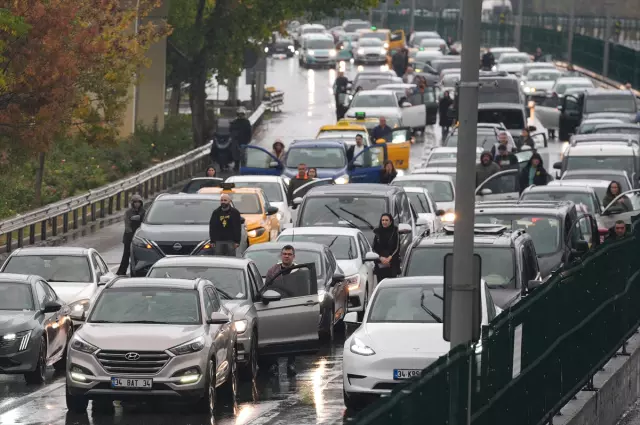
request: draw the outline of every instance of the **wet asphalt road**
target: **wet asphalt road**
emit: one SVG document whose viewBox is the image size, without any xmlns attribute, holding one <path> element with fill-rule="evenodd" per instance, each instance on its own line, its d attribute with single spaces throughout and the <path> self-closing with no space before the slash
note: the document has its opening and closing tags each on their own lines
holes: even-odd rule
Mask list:
<svg viewBox="0 0 640 425">
<path fill-rule="evenodd" d="M 341 357 L 343 341 L 337 341 L 317 355 L 300 357 L 297 364 L 298 374 L 293 380 L 286 376 L 284 363 L 280 364 L 280 377 L 260 376 L 255 385 L 245 384 L 240 385 L 237 407 L 229 406 L 215 419 L 190 415 L 188 411 L 172 407 L 116 406 L 114 412 L 93 412 L 90 406 L 87 417 L 67 414 L 64 395 L 64 375 L 54 375 L 52 369 L 45 385 L 33 387 L 25 384 L 21 376 L 0 376 L 0 424 L 49 425 L 73 424 L 134 425 L 197 425 L 212 424 L 263 425 L 342 424 L 345 413 L 342 397 L 342 362 Z M 269 59 L 267 84 L 285 92 L 285 102 L 281 113 L 276 113 L 260 127 L 253 143 L 267 148 L 279 137 L 287 144 L 296 139 L 314 138 L 320 126 L 336 122 L 332 86 L 336 74 L 335 70 L 311 70 L 299 69 L 296 59 Z M 73 241 L 73 245 L 97 248 L 111 268 L 116 268 L 122 254 L 122 223 L 103 228 L 91 235 Z M 411 153 L 411 168 L 419 168 L 430 147 L 440 145 L 440 128 L 428 128 L 425 133 L 423 143 L 415 143 Z M 550 140 L 549 148 L 540 151 L 548 167 L 559 158 L 560 144 Z M 347 75 L 351 80 L 357 72 L 356 67 L 348 66 Z M 240 98 L 247 98 L 248 87 L 240 86 Z"/>
</svg>

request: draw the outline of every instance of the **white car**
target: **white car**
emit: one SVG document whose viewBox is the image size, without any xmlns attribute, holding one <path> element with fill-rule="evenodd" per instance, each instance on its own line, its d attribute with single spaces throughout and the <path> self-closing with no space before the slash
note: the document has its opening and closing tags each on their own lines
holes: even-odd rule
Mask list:
<svg viewBox="0 0 640 425">
<path fill-rule="evenodd" d="M 434 39 L 425 39 L 421 40 L 419 47 L 420 48 L 426 50 L 439 50 L 443 45 L 446 46 L 447 44 L 445 40 L 441 39 L 437 39 L 433 38 Z"/>
<path fill-rule="evenodd" d="M 363 63 L 367 64 L 371 63 L 382 64 L 386 63 L 387 57 L 387 51 L 382 40 L 371 38 L 365 38 L 358 41 L 358 45 L 354 52 L 352 51 L 354 59 L 356 63 Z"/>
<path fill-rule="evenodd" d="M 232 183 L 237 187 L 258 188 L 262 189 L 271 205 L 278 208 L 277 218 L 282 225 L 287 225 L 292 223 L 292 214 L 287 201 L 287 185 L 282 176 L 239 175 L 226 178 L 226 182 Z"/>
<path fill-rule="evenodd" d="M 419 218 L 422 218 L 426 224 L 418 226 L 418 234 L 423 234 L 427 229 L 432 234 L 441 231 L 443 228 L 441 217 L 446 214 L 444 210 L 438 210 L 436 204 L 432 199 L 427 189 L 422 187 L 404 187 L 405 192 L 407 195 L 412 206 Z"/>
<path fill-rule="evenodd" d="M 327 246 L 333 253 L 339 266 L 343 270 L 348 290 L 348 311 L 358 312 L 358 317 L 362 318 L 370 296 L 375 288 L 374 262 L 379 259 L 379 255 L 374 253 L 367 239 L 360 229 L 337 227 L 298 227 L 286 229 L 278 236 L 277 242 L 295 241 L 320 243 Z"/>
<path fill-rule="evenodd" d="M 522 74 L 523 69 L 523 65 L 531 62 L 530 56 L 526 53 L 503 53 L 498 60 L 496 58 L 496 71 L 505 71 L 509 73 L 516 74 Z"/>
<path fill-rule="evenodd" d="M 556 80 L 564 74 L 556 69 L 547 69 L 543 68 L 541 69 L 534 69 L 529 71 L 527 76 L 522 78 L 523 83 L 523 91 L 525 94 L 532 95 L 538 93 L 545 93 L 550 92 L 554 85 Z"/>
<path fill-rule="evenodd" d="M 343 392 L 345 406 L 352 409 L 361 407 L 368 396 L 377 396 L 389 394 L 395 386 L 409 379 L 420 376 L 424 369 L 450 350 L 450 343 L 443 339 L 443 276 L 421 276 L 386 279 L 379 283 L 375 290 L 362 322 L 359 327 L 345 342 L 343 354 Z M 482 325 L 488 325 L 501 311 L 495 304 L 484 280 L 481 281 Z M 356 313 L 348 313 L 344 321 L 349 324 L 358 323 Z"/>
<path fill-rule="evenodd" d="M 446 213 L 441 219 L 445 222 L 453 222 L 455 217 L 454 211 L 455 203 L 455 185 L 452 177 L 445 174 L 428 173 L 422 174 L 416 174 L 414 170 L 413 174 L 396 177 L 391 184 L 396 186 L 407 187 L 422 187 L 427 189 L 432 198 L 436 203 L 438 209 L 443 209 Z M 428 171 L 431 169 L 424 169 Z"/>
<path fill-rule="evenodd" d="M 422 104 L 414 106 L 407 102 L 400 106 L 398 98 L 393 90 L 363 90 L 356 93 L 350 104 L 345 116 L 348 118 L 355 118 L 359 115 L 364 113 L 366 117 L 370 118 L 374 117 L 377 118 L 382 116 L 386 117 L 399 118 L 401 122 L 401 127 L 410 127 L 413 129 L 424 128 L 426 125 L 426 106 Z"/>
<path fill-rule="evenodd" d="M 456 167 L 457 161 L 457 147 L 436 147 L 430 151 L 425 162 L 425 168 L 440 167 Z M 483 151 L 482 147 L 476 147 L 476 163 L 480 163 L 480 157 Z"/>
</svg>

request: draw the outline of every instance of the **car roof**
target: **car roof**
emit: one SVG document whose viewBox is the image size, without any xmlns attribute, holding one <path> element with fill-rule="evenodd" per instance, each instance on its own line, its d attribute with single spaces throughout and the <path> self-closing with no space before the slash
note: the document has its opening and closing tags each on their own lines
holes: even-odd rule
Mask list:
<svg viewBox="0 0 640 425">
<path fill-rule="evenodd" d="M 351 183 L 344 185 L 330 185 L 314 187 L 304 196 L 307 197 L 313 195 L 318 196 L 337 195 L 341 196 L 348 195 L 358 196 L 369 195 L 372 197 L 388 196 L 392 194 L 403 190 L 396 186 L 371 183 Z"/>
<path fill-rule="evenodd" d="M 636 131 L 640 130 L 640 125 L 630 123 L 626 123 L 619 119 L 607 119 L 608 122 L 598 126 L 597 130 L 606 129 L 628 129 L 632 131 Z"/>
<path fill-rule="evenodd" d="M 587 185 L 591 187 L 604 187 L 604 188 L 608 187 L 611 182 L 607 180 L 587 179 L 569 179 L 565 180 L 554 180 L 548 183 L 547 186 L 568 186 L 583 185 Z"/>
<path fill-rule="evenodd" d="M 569 83 L 576 82 L 574 83 L 583 82 L 587 82 L 592 83 L 592 82 L 589 78 L 585 77 L 582 77 L 569 76 L 565 77 L 561 77 L 556 80 L 556 84 L 559 82 L 565 83 Z"/>
<path fill-rule="evenodd" d="M 167 193 L 161 194 L 157 196 L 154 202 L 160 200 L 219 200 L 219 199 L 212 197 L 211 194 L 197 194 L 199 193 L 194 194 L 180 193 L 176 194 Z"/>
<path fill-rule="evenodd" d="M 584 95 L 593 96 L 631 96 L 635 98 L 635 95 L 631 91 L 625 90 L 614 90 L 598 87 L 594 87 L 596 88 L 591 88 L 586 91 Z"/>
<path fill-rule="evenodd" d="M 622 123 L 622 121 L 618 118 L 605 118 L 598 117 L 594 118 L 588 118 L 582 121 L 580 125 L 591 123 L 596 123 L 596 124 L 600 123 L 604 124 L 613 123 Z"/>
<path fill-rule="evenodd" d="M 279 242 L 268 242 L 257 244 L 252 245 L 248 247 L 245 253 L 264 250 L 281 250 L 284 246 L 288 245 L 292 245 L 296 250 L 311 251 L 322 252 L 324 249 L 324 245 L 317 243 L 309 242 L 287 241 L 281 241 Z"/>
<path fill-rule="evenodd" d="M 519 50 L 515 47 L 506 47 L 502 46 L 504 47 L 490 47 L 491 52 L 519 52 Z"/>
<path fill-rule="evenodd" d="M 377 89 L 375 90 L 363 90 L 359 91 L 356 95 L 390 95 L 395 96 L 395 92 L 392 90 L 388 89 L 384 90 Z"/>
<path fill-rule="evenodd" d="M 282 181 L 282 179 L 280 176 L 256 175 L 238 175 L 236 176 L 231 176 L 226 179 L 226 182 L 232 183 L 235 182 L 255 182 L 259 183 L 262 182 L 269 182 L 278 183 Z"/>
<path fill-rule="evenodd" d="M 137 278 L 122 277 L 112 280 L 107 286 L 107 288 L 130 288 L 134 287 L 139 288 L 172 288 L 179 289 L 196 290 L 197 279 L 189 280 L 185 279 L 165 278 L 149 278 L 145 277 Z"/>
<path fill-rule="evenodd" d="M 413 174 L 401 176 L 397 176 L 393 181 L 410 181 L 414 180 L 419 181 L 445 181 L 449 182 L 453 184 L 453 180 L 451 176 L 444 174 L 431 173 L 427 172 L 415 174 L 415 169 Z M 431 168 L 426 168 L 423 170 L 431 170 Z"/>
<path fill-rule="evenodd" d="M 242 258 L 217 256 L 185 256 L 177 255 L 173 256 L 163 257 L 151 266 L 152 268 L 163 267 L 173 267 L 212 266 L 222 266 L 237 269 L 241 269 L 246 267 L 250 260 Z"/>
<path fill-rule="evenodd" d="M 555 63 L 551 62 L 532 62 L 530 63 L 524 64 L 524 68 L 539 69 L 556 69 Z"/>
<path fill-rule="evenodd" d="M 410 277 L 405 277 L 389 278 L 385 279 L 378 284 L 375 288 L 383 288 L 389 286 L 422 286 L 426 284 L 430 285 L 439 284 L 444 284 L 444 276 L 412 276 Z"/>
<path fill-rule="evenodd" d="M 525 52 L 515 51 L 506 51 L 501 55 L 501 59 L 502 57 L 524 56 L 529 57 L 529 54 Z M 492 51 L 494 50 L 493 48 Z"/>
<path fill-rule="evenodd" d="M 486 246 L 490 245 L 499 246 L 511 246 L 513 240 L 512 235 L 521 235 L 523 232 L 515 231 L 505 231 L 504 233 L 498 234 L 474 234 L 474 245 L 479 245 Z M 438 233 L 434 233 L 419 239 L 419 242 L 414 246 L 421 247 L 443 245 L 453 245 L 454 241 L 454 234 L 439 232 Z"/>
<path fill-rule="evenodd" d="M 456 173 L 457 169 L 456 167 L 447 166 L 441 167 L 443 166 L 427 166 L 427 167 L 419 169 L 413 171 L 414 175 L 435 174 L 447 174 L 447 175 Z M 437 160 L 432 163 L 437 163 Z M 445 161 L 448 162 L 450 161 Z M 453 177 L 452 180 L 453 182 Z"/>
<path fill-rule="evenodd" d="M 477 202 L 475 206 L 475 211 L 476 215 L 480 215 L 492 213 L 511 214 L 525 214 L 561 216 L 565 215 L 569 210 L 576 205 L 570 201 L 484 201 L 482 202 Z"/>
<path fill-rule="evenodd" d="M 301 148 L 317 148 L 336 147 L 340 147 L 344 148 L 344 141 L 339 139 L 333 140 L 328 138 L 326 139 L 294 140 L 289 146 L 289 151 L 292 147 Z"/>
<path fill-rule="evenodd" d="M 568 174 L 571 175 L 600 175 L 611 174 L 623 176 L 628 176 L 628 174 L 625 170 L 609 169 L 577 169 L 573 170 L 566 170 L 563 176 Z"/>
<path fill-rule="evenodd" d="M 399 89 L 412 88 L 416 87 L 416 84 L 402 83 L 386 83 L 388 84 L 383 84 L 379 86 L 378 86 L 376 90 L 388 90 Z"/>
<path fill-rule="evenodd" d="M 591 186 L 575 185 L 566 184 L 564 185 L 551 185 L 535 186 L 531 186 L 524 191 L 527 193 L 536 193 L 563 192 L 588 193 L 593 193 L 593 189 Z"/>
<path fill-rule="evenodd" d="M 241 187 L 229 189 L 226 189 L 218 187 L 204 187 L 199 190 L 198 193 L 205 194 L 219 194 L 223 193 L 232 194 L 259 194 L 263 192 L 262 188 L 248 187 Z"/>
<path fill-rule="evenodd" d="M 633 140 L 638 140 L 640 137 L 639 135 L 619 133 L 597 133 L 591 134 L 581 134 L 575 135 L 571 137 L 570 141 L 579 141 L 577 142 L 585 141 L 594 142 L 605 141 L 608 143 L 611 141 L 618 142 L 627 142 Z"/>
<path fill-rule="evenodd" d="M 359 229 L 353 228 L 334 226 L 335 227 L 327 226 L 312 226 L 310 227 L 303 227 L 287 228 L 282 231 L 279 235 L 317 235 L 348 236 L 355 237 L 359 234 L 362 233 Z"/>
<path fill-rule="evenodd" d="M 545 67 L 535 68 L 535 67 L 530 70 L 530 73 L 536 74 L 537 73 L 549 73 L 549 72 L 561 74 L 563 72 L 553 67 L 553 64 L 552 67 Z"/>
<path fill-rule="evenodd" d="M 33 256 L 37 255 L 56 256 L 86 256 L 89 252 L 91 248 L 77 247 L 58 246 L 54 247 L 30 247 L 20 248 L 14 251 L 10 256 Z"/>
<path fill-rule="evenodd" d="M 515 109 L 524 110 L 524 105 L 517 103 L 495 102 L 489 103 L 478 103 L 478 110 L 491 109 Z"/>
<path fill-rule="evenodd" d="M 403 186 L 403 189 L 408 193 L 423 193 L 427 192 L 428 194 L 428 190 L 426 188 L 418 187 L 407 186 Z"/>
<path fill-rule="evenodd" d="M 565 154 L 565 156 L 569 157 L 573 155 L 578 156 L 598 156 L 599 154 L 606 155 L 631 156 L 635 155 L 638 149 L 637 145 L 629 145 L 625 143 L 608 141 L 604 143 L 599 143 L 595 142 L 591 143 L 580 143 L 570 147 Z"/>
<path fill-rule="evenodd" d="M 9 273 L 0 273 L 0 282 L 13 283 L 20 283 L 29 284 L 34 282 L 38 280 L 38 276 L 32 275 L 19 274 Z"/>
</svg>

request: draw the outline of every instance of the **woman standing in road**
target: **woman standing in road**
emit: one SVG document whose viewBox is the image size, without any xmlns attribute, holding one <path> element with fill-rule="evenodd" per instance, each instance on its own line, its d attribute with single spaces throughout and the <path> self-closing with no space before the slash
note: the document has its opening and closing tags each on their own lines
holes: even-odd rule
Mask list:
<svg viewBox="0 0 640 425">
<path fill-rule="evenodd" d="M 616 181 L 612 181 L 608 187 L 605 195 L 603 199 L 603 205 L 605 209 L 615 198 L 621 194 L 620 184 Z M 624 209 L 624 212 L 628 212 L 633 211 L 633 206 L 629 198 L 625 195 L 618 199 L 615 206 Z"/>
<path fill-rule="evenodd" d="M 394 180 L 397 175 L 397 172 L 391 160 L 385 160 L 383 168 L 381 172 L 380 183 L 383 184 L 390 184 Z"/>
<path fill-rule="evenodd" d="M 272 148 L 272 153 L 278 160 L 282 161 L 284 160 L 285 150 L 285 146 L 282 141 L 281 139 L 278 139 L 273 143 Z"/>
<path fill-rule="evenodd" d="M 309 169 L 307 172 L 307 176 L 309 180 L 317 179 L 318 177 L 316 168 L 309 168 Z"/>
<path fill-rule="evenodd" d="M 374 230 L 375 238 L 374 236 L 373 251 L 380 256 L 380 262 L 376 264 L 374 272 L 379 283 L 386 278 L 393 278 L 398 276 L 400 272 L 399 241 L 399 235 L 398 228 L 395 226 L 392 215 L 385 213 L 381 215 L 379 227 Z"/>
</svg>

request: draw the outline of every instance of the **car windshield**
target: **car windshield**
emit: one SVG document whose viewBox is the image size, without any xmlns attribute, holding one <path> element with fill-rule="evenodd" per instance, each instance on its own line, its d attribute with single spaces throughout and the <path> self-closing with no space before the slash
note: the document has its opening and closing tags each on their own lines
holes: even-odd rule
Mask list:
<svg viewBox="0 0 640 425">
<path fill-rule="evenodd" d="M 630 175 L 635 171 L 634 156 L 580 156 L 570 155 L 567 157 L 566 170 L 591 169 L 599 169 L 622 170 L 628 171 Z"/>
<path fill-rule="evenodd" d="M 482 269 L 482 277 L 487 283 L 489 287 L 512 288 L 516 288 L 515 270 L 514 261 L 514 254 L 512 249 L 507 247 L 475 247 L 473 252 L 481 257 Z M 443 272 L 444 259 L 446 255 L 453 252 L 453 245 L 448 246 L 433 246 L 416 248 L 412 250 L 406 266 L 406 276 L 441 276 Z"/>
<path fill-rule="evenodd" d="M 241 214 L 263 214 L 263 209 L 259 197 L 256 193 L 252 193 L 248 194 L 244 193 L 229 193 L 232 199 L 233 205 L 238 211 Z"/>
<path fill-rule="evenodd" d="M 566 92 L 569 88 L 573 89 L 582 88 L 591 88 L 595 86 L 589 82 L 586 82 L 582 83 L 556 83 L 556 84 L 553 89 L 556 94 L 562 95 L 566 93 Z"/>
<path fill-rule="evenodd" d="M 624 95 L 606 95 L 590 96 L 586 98 L 585 113 L 617 112 L 626 113 L 636 113 L 636 100 L 630 93 L 628 96 Z"/>
<path fill-rule="evenodd" d="M 317 49 L 319 50 L 334 49 L 334 44 L 332 40 L 330 39 L 311 39 L 306 42 L 306 48 L 309 49 Z"/>
<path fill-rule="evenodd" d="M 29 310 L 34 310 L 33 298 L 30 286 L 29 284 L 19 283 L 2 282 L 0 285 L 0 311 L 5 310 L 12 310 L 16 311 Z"/>
<path fill-rule="evenodd" d="M 387 41 L 387 33 L 383 32 L 368 32 L 360 35 L 360 42 L 368 38 L 372 38 L 377 39 L 383 41 Z"/>
<path fill-rule="evenodd" d="M 543 71 L 537 70 L 533 70 L 535 71 L 530 71 L 527 75 L 529 81 L 554 81 L 558 79 L 561 75 L 561 73 L 547 70 Z"/>
<path fill-rule="evenodd" d="M 517 130 L 525 128 L 525 118 L 522 110 L 518 109 L 505 109 L 501 110 L 497 109 L 478 110 L 478 122 L 498 124 L 504 124 L 507 129 L 512 130 Z"/>
<path fill-rule="evenodd" d="M 84 256 L 54 255 L 21 255 L 10 257 L 3 271 L 5 273 L 11 273 L 40 276 L 49 282 L 68 282 L 81 283 L 85 284 L 93 281 L 92 274 L 88 258 Z"/>
<path fill-rule="evenodd" d="M 593 197 L 590 194 L 582 192 L 562 191 L 553 191 L 545 192 L 532 192 L 523 194 L 522 200 L 564 201 L 571 201 L 575 203 L 577 207 L 585 212 L 593 214 L 596 208 Z"/>
<path fill-rule="evenodd" d="M 414 180 L 397 180 L 392 183 L 393 185 L 403 187 L 418 187 L 427 189 L 431 197 L 434 202 L 450 202 L 454 201 L 454 196 L 453 185 L 449 181 L 431 180 L 433 181 L 427 180 L 416 179 Z"/>
<path fill-rule="evenodd" d="M 482 129 L 478 129 L 477 133 L 476 146 L 484 149 L 489 150 L 498 142 L 497 136 L 493 130 L 489 131 Z M 445 141 L 444 146 L 449 147 L 457 147 L 458 143 L 458 132 L 455 132 L 447 137 Z"/>
<path fill-rule="evenodd" d="M 383 47 L 383 43 L 382 40 L 377 39 L 373 38 L 365 38 L 359 41 L 359 47 Z"/>
<path fill-rule="evenodd" d="M 291 235 L 282 235 L 278 237 L 277 242 L 311 242 L 326 245 L 333 253 L 337 260 L 352 260 L 358 258 L 358 250 L 354 238 L 350 236 L 332 235 L 325 235 L 297 234 Z"/>
<path fill-rule="evenodd" d="M 498 63 L 502 64 L 521 63 L 526 63 L 530 62 L 530 59 L 528 55 L 515 55 L 505 54 L 500 56 Z"/>
<path fill-rule="evenodd" d="M 435 39 L 437 40 L 442 39 L 436 34 L 427 33 L 423 34 L 415 34 L 413 38 L 412 43 L 415 45 L 420 45 L 423 40 L 431 39 Z"/>
<path fill-rule="evenodd" d="M 164 289 L 150 287 L 146 288 L 135 287 L 133 288 L 111 288 L 101 293 L 87 321 L 89 323 L 135 323 L 173 325 L 192 325 L 201 324 L 200 305 L 197 290 Z"/>
<path fill-rule="evenodd" d="M 154 202 L 145 217 L 144 222 L 150 225 L 201 225 L 208 224 L 210 220 L 212 212 L 221 205 L 219 199 L 177 199 L 163 200 L 161 199 Z"/>
<path fill-rule="evenodd" d="M 418 214 L 423 213 L 433 213 L 430 208 L 428 200 L 424 193 L 416 192 L 407 192 L 407 195 L 413 207 Z"/>
<path fill-rule="evenodd" d="M 276 264 L 281 262 L 280 258 L 281 250 L 279 249 L 259 249 L 245 252 L 244 257 L 254 261 L 262 277 L 266 276 L 268 270 Z M 316 273 L 319 280 L 323 280 L 323 269 L 322 265 L 323 259 L 320 252 L 300 249 L 295 249 L 295 264 L 300 264 L 315 263 Z"/>
<path fill-rule="evenodd" d="M 366 29 L 371 27 L 371 24 L 368 22 L 353 22 L 347 24 L 343 26 L 344 31 L 348 33 L 354 32 L 360 29 Z"/>
<path fill-rule="evenodd" d="M 178 266 L 174 267 L 164 266 L 155 267 L 153 265 L 148 275 L 149 278 L 168 278 L 192 280 L 198 278 L 202 278 L 211 281 L 221 294 L 220 298 L 225 299 L 247 299 L 247 295 L 248 291 L 245 283 L 245 279 L 243 270 L 224 267 L 188 266 Z"/>
<path fill-rule="evenodd" d="M 545 255 L 552 254 L 558 251 L 560 244 L 561 230 L 559 221 L 555 218 L 542 216 L 528 215 L 520 215 L 493 213 L 488 213 L 478 214 L 476 211 L 476 223 L 503 225 L 512 230 L 523 229 L 532 237 L 538 255 Z"/>
<path fill-rule="evenodd" d="M 220 187 L 224 179 L 212 178 L 210 179 L 195 179 L 191 181 L 183 188 L 182 192 L 190 194 L 197 194 L 200 189 L 208 187 Z"/>
<path fill-rule="evenodd" d="M 454 162 L 455 163 L 457 157 L 457 153 L 456 151 L 452 151 L 450 152 L 434 152 L 429 156 L 428 161 L 428 162 L 435 161 L 440 161 L 449 160 Z"/>
<path fill-rule="evenodd" d="M 351 227 L 370 230 L 378 226 L 381 214 L 389 210 L 387 198 L 370 196 L 352 196 L 346 195 L 342 197 L 311 197 L 306 199 L 301 212 L 300 223 L 300 227 L 311 226 L 328 226 Z"/>
<path fill-rule="evenodd" d="M 356 78 L 352 86 L 356 88 L 360 87 L 364 90 L 373 90 L 381 85 L 386 84 L 390 84 L 394 82 L 392 76 L 375 75 L 377 76 L 363 76 Z M 397 102 L 395 102 L 393 106 L 397 106 Z"/>
<path fill-rule="evenodd" d="M 443 303 L 442 284 L 436 285 L 425 284 L 418 286 L 390 286 L 379 289 L 374 298 L 367 319 L 367 323 L 441 323 L 443 319 Z"/>
<path fill-rule="evenodd" d="M 344 148 L 332 147 L 322 147 L 302 148 L 294 147 L 289 149 L 286 159 L 286 166 L 290 168 L 295 168 L 300 164 L 305 164 L 310 168 L 343 168 L 346 164 L 346 156 Z"/>
<path fill-rule="evenodd" d="M 452 87 L 456 85 L 460 80 L 461 78 L 461 74 L 457 73 L 452 73 L 450 74 L 446 74 L 442 79 L 442 85 L 446 87 Z"/>
<path fill-rule="evenodd" d="M 478 104 L 487 103 L 504 103 L 521 104 L 520 86 L 516 81 L 506 86 L 507 81 L 501 80 L 498 81 L 499 87 L 496 87 L 491 80 L 484 79 L 480 82 L 486 83 L 485 84 L 481 84 L 478 90 Z M 486 84 L 488 81 L 491 84 Z"/>
<path fill-rule="evenodd" d="M 280 183 L 276 182 L 240 182 L 234 181 L 233 184 L 238 188 L 257 188 L 262 189 L 265 194 L 267 199 L 271 202 L 283 202 L 282 188 Z M 234 205 L 236 201 L 237 202 L 234 197 Z M 236 208 L 240 209 L 239 208 L 236 204 Z"/>
<path fill-rule="evenodd" d="M 523 76 L 527 76 L 528 77 L 531 73 L 540 71 L 541 69 L 545 69 L 545 71 L 554 71 L 555 69 L 554 65 L 552 64 L 548 66 L 534 63 L 535 64 L 526 65 L 524 69 L 523 70 Z"/>
<path fill-rule="evenodd" d="M 318 33 L 318 34 L 327 32 L 326 31 L 326 29 L 321 27 L 310 27 L 302 30 L 302 34 L 314 34 Z"/>
<path fill-rule="evenodd" d="M 398 103 L 395 96 L 391 93 L 379 94 L 370 94 L 365 91 L 357 94 L 354 98 L 350 106 L 352 108 L 363 108 L 386 107 L 398 107 Z"/>
</svg>

